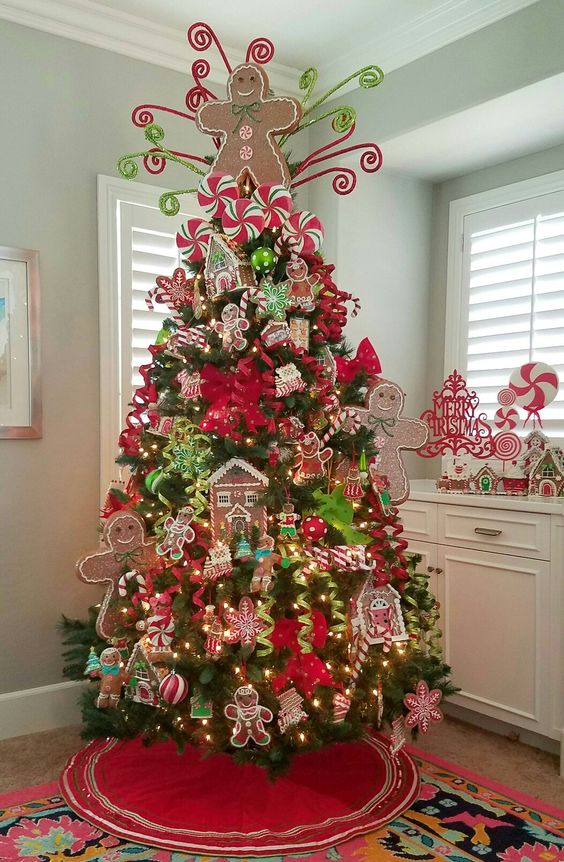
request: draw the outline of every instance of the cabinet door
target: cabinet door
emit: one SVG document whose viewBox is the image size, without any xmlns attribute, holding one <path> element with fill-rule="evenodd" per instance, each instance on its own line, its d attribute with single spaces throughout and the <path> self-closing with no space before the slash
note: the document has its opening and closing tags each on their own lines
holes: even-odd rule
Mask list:
<svg viewBox="0 0 564 862">
<path fill-rule="evenodd" d="M 472 710 L 541 733 L 547 731 L 549 694 L 548 689 L 548 602 L 549 566 L 546 562 L 490 552 L 439 546 L 439 568 L 443 570 L 439 587 L 441 605 L 445 608 L 442 620 L 445 660 L 452 668 L 454 682 L 462 691 L 452 698 L 453 702 Z"/>
</svg>

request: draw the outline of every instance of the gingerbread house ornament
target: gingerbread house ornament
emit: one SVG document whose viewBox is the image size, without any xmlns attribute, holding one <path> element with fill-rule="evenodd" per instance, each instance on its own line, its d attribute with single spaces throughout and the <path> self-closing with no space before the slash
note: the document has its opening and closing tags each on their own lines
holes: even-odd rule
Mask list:
<svg viewBox="0 0 564 862">
<path fill-rule="evenodd" d="M 257 286 L 253 268 L 239 248 L 224 235 L 214 233 L 211 237 L 207 253 L 204 274 L 206 288 L 208 297 L 213 300 L 222 294 Z"/>
<path fill-rule="evenodd" d="M 400 594 L 389 584 L 376 586 L 372 575 L 368 575 L 357 594 L 351 600 L 351 625 L 353 640 L 361 640 L 370 645 L 381 643 L 403 641 L 408 639 L 400 604 Z"/>
<path fill-rule="evenodd" d="M 149 657 L 149 649 L 145 647 L 144 639 L 140 639 L 133 649 L 126 668 L 126 674 L 129 680 L 126 690 L 126 697 L 136 702 L 153 706 L 157 706 L 159 702 L 158 689 L 162 677 L 168 672 L 166 668 L 157 668 L 151 661 Z"/>
<path fill-rule="evenodd" d="M 471 477 L 470 482 L 470 491 L 477 494 L 486 495 L 496 495 L 500 479 L 488 463 L 480 468 L 476 474 Z"/>
<path fill-rule="evenodd" d="M 222 539 L 228 541 L 241 534 L 248 535 L 254 526 L 258 527 L 260 535 L 266 534 L 267 525 L 266 506 L 258 501 L 268 485 L 268 478 L 247 461 L 233 457 L 209 477 L 211 521 L 214 540 Z"/>
<path fill-rule="evenodd" d="M 529 496 L 560 497 L 564 496 L 564 457 L 561 449 L 551 447 L 539 455 L 529 468 Z"/>
</svg>

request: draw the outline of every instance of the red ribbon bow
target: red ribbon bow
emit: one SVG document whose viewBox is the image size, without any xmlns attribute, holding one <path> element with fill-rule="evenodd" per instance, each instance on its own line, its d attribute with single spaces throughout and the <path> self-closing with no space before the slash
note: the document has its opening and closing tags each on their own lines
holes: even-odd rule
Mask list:
<svg viewBox="0 0 564 862">
<path fill-rule="evenodd" d="M 242 360 L 235 372 L 224 371 L 211 365 L 206 365 L 201 372 L 201 391 L 204 398 L 210 402 L 208 409 L 200 425 L 203 430 L 215 432 L 222 436 L 229 434 L 235 440 L 242 440 L 242 435 L 238 429 L 241 418 L 248 432 L 255 432 L 258 427 L 267 425 L 268 421 L 258 406 L 258 401 L 263 393 L 263 386 L 260 373 L 254 364 L 248 362 L 240 368 Z"/>
<path fill-rule="evenodd" d="M 303 624 L 294 619 L 283 618 L 277 621 L 270 639 L 275 649 L 289 648 L 293 655 L 288 659 L 285 669 L 273 680 L 272 687 L 275 693 L 281 691 L 290 681 L 309 698 L 313 695 L 314 688 L 318 685 L 334 687 L 334 682 L 325 664 L 314 652 L 308 653 L 303 653 L 298 640 L 298 636 Z M 327 623 L 323 614 L 317 610 L 312 610 L 312 617 L 313 626 L 312 635 L 312 647 L 320 649 L 324 647 L 327 636 Z"/>
<path fill-rule="evenodd" d="M 378 356 L 369 338 L 365 337 L 359 344 L 354 359 L 349 359 L 342 357 L 336 357 L 337 370 L 337 374 L 339 382 L 347 383 L 352 381 L 359 372 L 363 370 L 370 378 L 375 377 L 381 373 L 381 364 Z"/>
</svg>

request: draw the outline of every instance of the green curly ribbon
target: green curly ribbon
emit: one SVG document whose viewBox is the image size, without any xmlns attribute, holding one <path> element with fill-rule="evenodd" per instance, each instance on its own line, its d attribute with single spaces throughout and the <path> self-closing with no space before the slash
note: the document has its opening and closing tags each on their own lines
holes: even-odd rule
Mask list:
<svg viewBox="0 0 564 862">
<path fill-rule="evenodd" d="M 411 571 L 409 580 L 406 584 L 402 596 L 402 603 L 410 606 L 407 610 L 403 609 L 403 614 L 407 632 L 410 636 L 411 649 L 416 652 L 422 652 L 426 649 L 432 657 L 442 657 L 441 631 L 437 624 L 439 614 L 438 609 L 434 606 L 431 611 L 421 611 L 415 597 L 421 590 L 430 595 L 429 584 L 429 578 L 427 574 L 416 571 L 413 561 L 410 561 L 409 567 Z"/>
<path fill-rule="evenodd" d="M 347 624 L 346 617 L 344 612 L 345 606 L 341 600 L 337 598 L 338 592 L 338 586 L 333 577 L 330 570 L 325 570 L 320 568 L 316 572 L 317 576 L 323 579 L 325 583 L 325 591 L 329 598 L 331 610 L 331 615 L 334 622 L 329 631 L 336 633 L 346 632 L 347 628 Z"/>
<path fill-rule="evenodd" d="M 257 650 L 257 656 L 262 657 L 269 655 L 274 650 L 270 638 L 274 630 L 274 620 L 270 614 L 270 612 L 275 600 L 271 597 L 263 598 L 261 595 L 261 605 L 257 607 L 257 617 L 262 620 L 265 626 L 259 635 L 257 635 L 257 644 L 261 644 L 263 648 Z"/>
<path fill-rule="evenodd" d="M 341 105 L 305 122 L 301 122 L 294 132 L 282 137 L 279 142 L 280 147 L 284 144 L 290 136 L 331 116 L 335 116 L 332 124 L 333 130 L 339 133 L 343 133 L 350 129 L 356 119 L 356 110 L 350 106 Z"/>
<path fill-rule="evenodd" d="M 303 572 L 304 567 L 300 565 L 293 574 L 292 578 L 295 584 L 301 592 L 299 592 L 296 601 L 297 606 L 302 609 L 302 613 L 298 615 L 298 620 L 302 625 L 298 634 L 298 640 L 302 653 L 306 654 L 312 652 L 311 636 L 313 632 L 312 608 L 309 599 L 309 591 L 307 587 L 307 579 L 304 580 Z"/>
<path fill-rule="evenodd" d="M 197 192 L 197 188 L 191 188 L 189 189 L 178 189 L 173 191 L 169 191 L 162 194 L 159 199 L 159 208 L 162 213 L 167 216 L 176 216 L 180 210 L 180 202 L 178 198 L 179 195 L 192 194 Z"/>
<path fill-rule="evenodd" d="M 375 87 L 383 81 L 384 74 L 381 68 L 376 65 L 371 65 L 361 68 L 336 84 L 321 96 L 304 112 L 303 116 L 306 116 L 318 107 L 325 102 L 339 90 L 343 88 L 346 84 L 358 77 L 358 84 L 365 89 Z"/>
<path fill-rule="evenodd" d="M 311 67 L 303 72 L 299 79 L 299 89 L 307 91 L 301 101 L 303 107 L 309 99 L 314 89 L 318 79 L 318 69 Z"/>
</svg>

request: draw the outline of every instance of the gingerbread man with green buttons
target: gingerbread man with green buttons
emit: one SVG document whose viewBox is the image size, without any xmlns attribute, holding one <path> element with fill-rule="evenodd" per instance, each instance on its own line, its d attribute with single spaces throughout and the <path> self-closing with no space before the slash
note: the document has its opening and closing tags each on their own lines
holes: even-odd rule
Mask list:
<svg viewBox="0 0 564 862">
<path fill-rule="evenodd" d="M 196 126 L 204 133 L 220 137 L 221 143 L 217 156 L 210 170 L 223 172 L 232 175 L 239 183 L 249 177 L 256 187 L 265 183 L 274 183 L 289 187 L 291 179 L 285 159 L 273 136 L 293 131 L 298 125 L 301 118 L 301 105 L 296 99 L 285 97 L 269 97 L 269 81 L 264 69 L 253 64 L 247 63 L 235 67 L 228 80 L 227 87 L 228 99 L 224 101 L 209 101 L 200 106 L 196 115 Z"/>
</svg>

